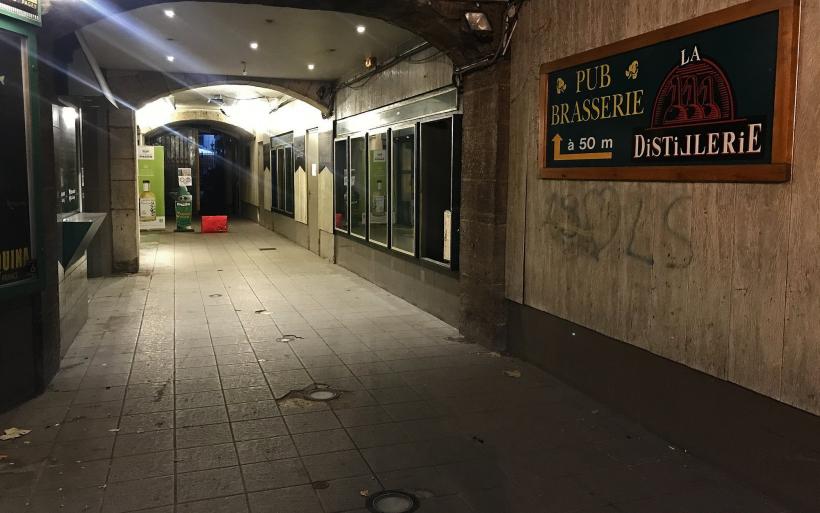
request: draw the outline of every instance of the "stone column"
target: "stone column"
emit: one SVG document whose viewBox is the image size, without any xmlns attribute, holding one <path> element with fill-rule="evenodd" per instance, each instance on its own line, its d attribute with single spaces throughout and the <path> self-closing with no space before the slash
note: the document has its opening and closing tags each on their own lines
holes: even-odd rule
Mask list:
<svg viewBox="0 0 820 513">
<path fill-rule="evenodd" d="M 118 109 L 109 108 L 108 127 L 109 164 L 111 182 L 110 197 L 110 211 L 112 235 L 112 271 L 117 272 L 136 273 L 139 269 L 139 235 L 138 200 L 138 175 L 136 155 L 136 142 L 137 136 L 135 111 L 122 107 Z"/>
<path fill-rule="evenodd" d="M 460 260 L 461 314 L 460 331 L 467 339 L 492 348 L 501 349 L 506 346 L 505 263 L 509 126 L 509 60 L 503 60 L 490 67 L 464 77 L 463 87 L 462 152 L 460 230 Z"/>
</svg>

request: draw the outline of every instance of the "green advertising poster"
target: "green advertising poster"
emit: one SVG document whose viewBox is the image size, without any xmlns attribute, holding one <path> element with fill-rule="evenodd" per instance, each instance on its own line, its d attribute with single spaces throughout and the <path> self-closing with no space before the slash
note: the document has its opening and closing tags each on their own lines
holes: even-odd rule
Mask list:
<svg viewBox="0 0 820 513">
<path fill-rule="evenodd" d="M 139 196 L 140 230 L 165 230 L 165 218 L 164 167 L 164 148 L 160 146 L 138 146 Z"/>
</svg>

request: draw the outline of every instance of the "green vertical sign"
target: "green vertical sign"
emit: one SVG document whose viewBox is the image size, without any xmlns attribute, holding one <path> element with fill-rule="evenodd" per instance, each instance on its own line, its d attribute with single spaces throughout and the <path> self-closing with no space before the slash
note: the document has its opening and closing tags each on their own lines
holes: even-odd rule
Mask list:
<svg viewBox="0 0 820 513">
<path fill-rule="evenodd" d="M 165 230 L 164 151 L 163 146 L 139 146 L 138 151 L 138 165 L 139 217 L 141 230 Z"/>
</svg>

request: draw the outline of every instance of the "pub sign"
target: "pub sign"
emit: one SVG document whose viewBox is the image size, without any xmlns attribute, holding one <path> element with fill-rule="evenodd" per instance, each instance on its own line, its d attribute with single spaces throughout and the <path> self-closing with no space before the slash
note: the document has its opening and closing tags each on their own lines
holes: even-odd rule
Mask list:
<svg viewBox="0 0 820 513">
<path fill-rule="evenodd" d="M 539 146 L 541 178 L 553 179 L 658 180 L 781 182 L 789 179 L 791 156 L 799 1 L 792 0 L 757 0 L 541 66 Z"/>
</svg>

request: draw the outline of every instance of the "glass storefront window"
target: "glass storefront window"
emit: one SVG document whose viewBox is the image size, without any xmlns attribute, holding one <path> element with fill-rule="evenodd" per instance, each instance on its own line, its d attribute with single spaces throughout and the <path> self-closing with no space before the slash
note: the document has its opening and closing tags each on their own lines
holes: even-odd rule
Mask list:
<svg viewBox="0 0 820 513">
<path fill-rule="evenodd" d="M 363 238 L 367 237 L 366 166 L 367 162 L 366 143 L 364 135 L 350 138 L 350 233 Z"/>
<path fill-rule="evenodd" d="M 387 227 L 388 215 L 388 138 L 386 131 L 382 133 L 370 134 L 368 138 L 368 174 L 369 240 L 375 243 L 386 246 L 388 242 L 388 232 Z"/>
<path fill-rule="evenodd" d="M 391 132 L 392 138 L 391 214 L 391 227 L 392 247 L 397 250 L 411 254 L 415 254 L 415 127 L 411 126 L 403 129 L 395 129 Z"/>
<path fill-rule="evenodd" d="M 335 141 L 334 179 L 335 213 L 334 225 L 337 230 L 348 231 L 348 184 L 349 180 L 348 171 L 348 162 L 347 139 L 341 139 Z"/>
<path fill-rule="evenodd" d="M 452 199 L 453 169 L 452 122 L 451 118 L 420 123 L 420 155 L 419 159 L 420 181 L 420 257 L 442 263 L 451 262 L 452 222 L 453 204 Z"/>
</svg>

